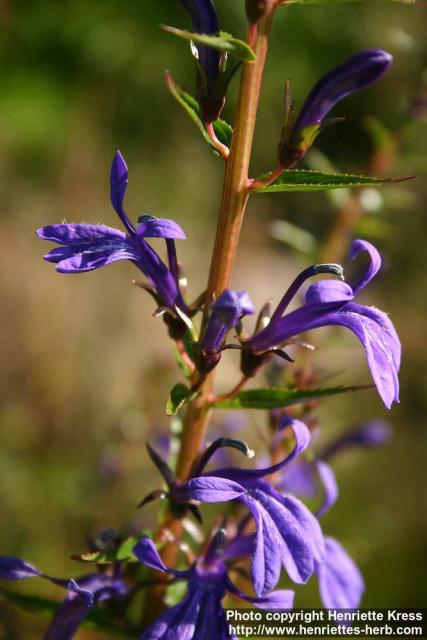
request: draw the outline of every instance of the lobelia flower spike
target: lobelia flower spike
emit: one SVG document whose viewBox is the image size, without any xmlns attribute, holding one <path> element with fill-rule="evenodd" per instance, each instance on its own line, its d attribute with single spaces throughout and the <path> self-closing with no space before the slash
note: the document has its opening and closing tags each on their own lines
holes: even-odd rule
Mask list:
<svg viewBox="0 0 427 640">
<path fill-rule="evenodd" d="M 293 122 L 293 104 L 288 93 L 285 102 L 286 108 L 285 121 L 282 133 L 282 139 L 279 145 L 279 164 L 284 168 L 292 168 L 302 159 L 312 145 L 319 132 L 326 126 L 335 120 L 325 120 L 326 116 L 334 106 L 344 98 L 369 86 L 381 78 L 391 65 L 393 57 L 385 51 L 378 49 L 370 49 L 358 53 L 328 73 L 314 86 L 306 100 L 295 122 Z"/>
<path fill-rule="evenodd" d="M 295 438 L 295 447 L 289 455 L 279 463 L 264 469 L 245 470 L 232 467 L 192 476 L 188 481 L 175 487 L 176 495 L 183 501 L 194 500 L 210 503 L 216 503 L 237 500 L 246 506 L 256 524 L 256 530 L 251 557 L 251 578 L 256 593 L 260 597 L 275 587 L 279 579 L 282 564 L 292 580 L 297 583 L 305 583 L 314 571 L 316 562 L 322 562 L 324 547 L 323 537 L 318 521 L 301 501 L 291 496 L 279 494 L 272 485 L 263 478 L 281 470 L 307 448 L 310 438 L 310 433 L 306 425 L 299 420 L 289 419 L 288 425 L 293 431 Z M 200 466 L 196 470 L 200 474 Z"/>
<path fill-rule="evenodd" d="M 202 374 L 206 374 L 215 367 L 221 357 L 221 350 L 227 334 L 232 328 L 236 327 L 242 318 L 246 315 L 255 313 L 255 308 L 248 294 L 244 291 L 234 291 L 226 289 L 212 306 L 210 315 L 200 343 L 200 350 L 197 361 L 197 367 Z"/>
<path fill-rule="evenodd" d="M 121 570 L 119 565 L 115 566 L 111 575 L 97 573 L 89 574 L 77 579 L 63 580 L 47 576 L 30 564 L 18 558 L 9 556 L 0 556 L 0 578 L 11 580 L 20 580 L 40 577 L 68 590 L 66 598 L 59 607 L 43 640 L 71 640 L 90 611 L 99 604 L 108 600 L 121 599 L 127 594 L 128 589 L 121 576 Z"/>
<path fill-rule="evenodd" d="M 364 306 L 354 302 L 355 296 L 375 277 L 381 266 L 381 257 L 376 248 L 368 242 L 361 240 L 354 240 L 350 250 L 350 258 L 354 259 L 361 253 L 366 252 L 369 257 L 369 265 L 360 280 L 351 286 L 343 281 L 325 279 L 311 285 L 305 294 L 305 305 L 283 316 L 286 308 L 304 279 L 314 274 L 307 269 L 297 278 L 285 294 L 274 313 L 268 326 L 241 343 L 244 347 L 242 354 L 242 369 L 246 376 L 254 375 L 256 371 L 274 349 L 300 334 L 315 328 L 336 325 L 344 326 L 353 332 L 364 348 L 368 365 L 379 394 L 387 408 L 391 408 L 392 402 L 399 402 L 399 386 L 398 375 L 401 358 L 401 345 L 393 324 L 385 313 L 373 307 Z"/>
<path fill-rule="evenodd" d="M 203 45 L 198 44 L 191 48 L 197 59 L 197 99 L 199 103 L 204 121 L 209 124 L 218 118 L 224 106 L 225 100 L 224 94 L 221 90 L 220 76 L 221 68 L 221 55 L 219 51 Z M 215 5 L 213 0 L 180 0 L 181 4 L 189 15 L 196 33 L 211 35 L 216 35 L 221 30 Z"/>
<path fill-rule="evenodd" d="M 128 182 L 128 168 L 121 153 L 117 151 L 112 164 L 110 180 L 110 197 L 112 205 L 128 233 L 103 225 L 81 224 L 59 224 L 46 226 L 37 230 L 37 235 L 42 239 L 58 243 L 61 247 L 53 249 L 44 256 L 45 260 L 56 264 L 56 270 L 61 273 L 70 274 L 81 273 L 94 270 L 120 260 L 128 260 L 134 263 L 150 281 L 147 289 L 153 296 L 161 309 L 169 311 L 165 318 L 172 335 L 176 324 L 176 334 L 183 330 L 183 322 L 175 315 L 177 307 L 185 313 L 189 312 L 179 289 L 178 266 L 174 240 L 185 239 L 185 234 L 179 225 L 172 220 L 143 215 L 138 219 L 139 225 L 136 230 L 122 207 Z M 154 249 L 147 243 L 146 238 L 162 238 L 166 240 L 169 266 L 164 263 Z"/>
<path fill-rule="evenodd" d="M 237 640 L 230 633 L 224 610 L 221 603 L 222 599 L 229 593 L 247 601 L 262 609 L 292 609 L 294 593 L 288 590 L 279 590 L 263 597 L 251 597 L 239 591 L 233 584 L 228 574 L 228 563 L 248 555 L 249 551 L 248 542 L 249 536 L 237 537 L 227 545 L 224 530 L 220 529 L 213 537 L 207 549 L 190 569 L 183 571 L 167 568 L 161 559 L 152 540 L 144 536 L 134 548 L 133 552 L 140 561 L 155 570 L 167 573 L 176 578 L 188 581 L 187 592 L 182 601 L 167 610 L 141 635 L 140 640 L 167 640 L 171 638 L 184 638 L 188 640 Z"/>
</svg>

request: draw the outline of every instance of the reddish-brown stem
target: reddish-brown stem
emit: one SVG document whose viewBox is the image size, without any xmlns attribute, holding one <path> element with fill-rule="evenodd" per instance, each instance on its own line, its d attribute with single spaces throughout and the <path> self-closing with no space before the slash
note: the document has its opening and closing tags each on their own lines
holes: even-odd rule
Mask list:
<svg viewBox="0 0 427 640">
<path fill-rule="evenodd" d="M 212 123 L 208 123 L 206 126 L 207 131 L 212 142 L 218 152 L 223 159 L 227 161 L 229 154 L 229 148 L 220 141 L 217 137 Z"/>
<path fill-rule="evenodd" d="M 233 399 L 246 384 L 250 378 L 244 376 L 234 388 L 226 394 L 218 396 L 212 396 L 211 401 L 212 405 L 217 402 L 225 401 Z"/>
<path fill-rule="evenodd" d="M 257 27 L 253 47 L 257 60 L 253 63 L 244 63 L 243 67 L 237 107 L 236 120 L 224 184 L 216 236 L 208 284 L 208 301 L 214 296 L 218 297 L 229 284 L 235 261 L 241 226 L 248 198 L 248 175 L 252 144 L 262 79 L 273 15 L 272 12 L 265 20 L 261 21 Z M 254 38 L 253 27 L 249 29 L 248 39 Z"/>
<path fill-rule="evenodd" d="M 255 180 L 256 179 L 249 180 L 248 184 L 248 188 L 250 191 L 254 191 L 270 185 L 284 172 L 284 168 L 279 166 L 275 170 L 265 177 Z"/>
<path fill-rule="evenodd" d="M 249 27 L 248 41 L 253 48 L 256 58 L 255 62 L 243 64 L 232 144 L 227 163 L 217 229 L 210 270 L 205 310 L 209 308 L 209 303 L 214 297 L 218 297 L 229 284 L 235 262 L 241 226 L 248 198 L 248 172 L 260 91 L 273 16 L 272 12 L 255 27 Z M 180 450 L 175 473 L 178 480 L 186 480 L 200 452 L 207 428 L 211 404 L 214 375 L 212 371 L 200 385 L 198 397 L 188 403 L 184 417 Z M 153 619 L 162 610 L 165 585 L 160 584 L 153 588 L 148 594 L 146 608 L 146 623 Z M 182 524 L 169 513 L 156 537 L 160 541 L 172 536 L 176 539 L 180 537 L 182 530 Z M 161 551 L 162 558 L 167 566 L 175 566 L 179 548 L 175 544 L 167 544 Z"/>
</svg>

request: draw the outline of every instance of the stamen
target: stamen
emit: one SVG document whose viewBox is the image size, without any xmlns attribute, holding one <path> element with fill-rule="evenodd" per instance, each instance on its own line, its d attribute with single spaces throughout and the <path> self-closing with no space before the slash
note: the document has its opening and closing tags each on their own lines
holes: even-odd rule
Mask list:
<svg viewBox="0 0 427 640">
<path fill-rule="evenodd" d="M 214 441 L 204 452 L 194 467 L 190 477 L 196 477 L 201 474 L 213 455 L 218 449 L 227 447 L 236 449 L 243 453 L 246 457 L 251 458 L 255 456 L 255 451 L 249 448 L 246 442 L 227 438 L 221 438 Z"/>
<path fill-rule="evenodd" d="M 344 277 L 344 271 L 342 265 L 331 263 L 325 263 L 311 266 L 301 272 L 291 284 L 281 300 L 271 318 L 271 323 L 282 316 L 289 304 L 305 281 L 314 276 L 321 274 L 331 274 L 339 276 L 342 280 Z"/>
</svg>

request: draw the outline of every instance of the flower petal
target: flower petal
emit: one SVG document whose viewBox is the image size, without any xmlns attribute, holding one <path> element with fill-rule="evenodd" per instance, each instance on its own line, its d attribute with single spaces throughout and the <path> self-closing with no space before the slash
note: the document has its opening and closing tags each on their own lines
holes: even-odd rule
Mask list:
<svg viewBox="0 0 427 640">
<path fill-rule="evenodd" d="M 317 489 L 316 474 L 312 463 L 308 462 L 302 458 L 294 461 L 278 479 L 275 483 L 276 488 L 301 497 L 310 498 L 314 498 L 317 493 Z"/>
<path fill-rule="evenodd" d="M 295 438 L 295 446 L 289 455 L 280 462 L 267 468 L 259 469 L 241 469 L 233 468 L 221 469 L 215 472 L 215 475 L 228 478 L 234 481 L 239 482 L 250 480 L 254 480 L 276 472 L 284 468 L 289 464 L 308 447 L 310 440 L 310 432 L 307 426 L 302 421 L 289 417 L 284 418 L 286 427 L 290 427 L 293 430 Z M 284 428 L 284 424 L 282 420 L 282 428 Z"/>
<path fill-rule="evenodd" d="M 344 98 L 376 82 L 388 69 L 392 61 L 392 56 L 383 50 L 375 49 L 362 51 L 351 57 L 342 64 L 329 72 L 314 86 L 306 100 L 294 125 L 294 130 L 298 131 L 307 126 L 320 123 L 335 105 Z"/>
<path fill-rule="evenodd" d="M 57 272 L 67 274 L 88 272 L 99 268 L 120 260 L 132 260 L 134 259 L 132 255 L 125 251 L 116 251 L 112 252 L 108 250 L 104 251 L 95 250 L 84 254 L 79 254 L 63 260 L 57 264 L 56 269 Z"/>
<path fill-rule="evenodd" d="M 307 304 L 314 304 L 321 303 L 323 304 L 348 301 L 354 299 L 354 292 L 351 286 L 342 281 L 330 279 L 325 279 L 311 285 L 308 289 L 305 296 L 305 300 Z"/>
<path fill-rule="evenodd" d="M 381 267 L 381 257 L 377 249 L 370 243 L 361 239 L 357 239 L 352 244 L 350 250 L 350 257 L 353 261 L 360 253 L 367 252 L 369 255 L 369 264 L 364 274 L 356 284 L 352 285 L 353 290 L 355 295 L 367 285 L 377 274 Z"/>
<path fill-rule="evenodd" d="M 133 235 L 135 230 L 123 208 L 123 202 L 128 183 L 128 169 L 125 161 L 120 151 L 117 151 L 113 160 L 110 177 L 110 199 L 113 207 L 119 216 L 127 230 Z"/>
<path fill-rule="evenodd" d="M 345 308 L 337 312 L 329 314 L 327 324 L 336 324 L 344 326 L 352 331 L 360 341 L 365 350 L 368 365 L 373 379 L 379 393 L 386 407 L 390 409 L 393 402 L 399 402 L 399 389 L 398 372 L 400 364 L 401 346 L 392 323 L 384 313 L 376 309 L 355 304 L 350 302 Z"/>
<path fill-rule="evenodd" d="M 185 491 L 188 496 L 193 499 L 208 503 L 225 502 L 238 498 L 246 493 L 246 489 L 238 483 L 233 481 L 212 475 L 210 476 L 202 476 L 190 479 L 185 486 Z"/>
<path fill-rule="evenodd" d="M 255 522 L 256 526 L 256 531 L 255 544 L 251 560 L 251 578 L 254 589 L 257 595 L 260 596 L 274 588 L 279 580 L 281 568 L 281 555 L 280 551 L 283 547 L 283 541 L 275 523 L 268 510 L 262 505 L 257 496 L 247 495 L 242 501 L 250 511 Z"/>
<path fill-rule="evenodd" d="M 331 508 L 338 498 L 339 491 L 335 475 L 331 467 L 326 463 L 321 460 L 317 460 L 314 464 L 315 468 L 316 468 L 324 490 L 324 499 L 323 503 L 316 513 L 317 518 L 321 517 L 325 513 Z"/>
<path fill-rule="evenodd" d="M 38 229 L 36 233 L 40 239 L 51 241 L 63 245 L 71 246 L 75 245 L 80 246 L 86 243 L 91 244 L 98 241 L 103 242 L 107 242 L 124 241 L 127 237 L 125 233 L 119 230 L 103 225 L 86 224 L 82 223 L 78 224 L 71 223 L 69 224 L 61 224 L 49 225 Z"/>
<path fill-rule="evenodd" d="M 134 546 L 133 551 L 134 555 L 144 564 L 158 571 L 164 572 L 179 577 L 187 577 L 191 574 L 191 569 L 186 571 L 179 571 L 166 567 L 161 558 L 151 538 L 145 536 Z"/>
<path fill-rule="evenodd" d="M 68 584 L 68 594 L 62 605 L 58 609 L 46 635 L 43 640 L 71 640 L 85 618 L 94 604 L 94 599 L 93 594 L 89 591 L 80 587 L 74 580 L 70 580 Z"/>
<path fill-rule="evenodd" d="M 182 601 L 163 612 L 151 626 L 140 636 L 140 640 L 173 640 L 177 639 L 188 640 L 194 638 L 195 627 L 200 608 L 200 604 L 201 592 L 195 591 L 191 594 L 189 593 Z"/>
<path fill-rule="evenodd" d="M 179 225 L 175 221 L 168 219 L 158 218 L 148 215 L 143 215 L 138 218 L 139 224 L 137 232 L 140 237 L 152 237 L 168 239 L 186 239 L 185 233 Z"/>
<path fill-rule="evenodd" d="M 227 581 L 227 589 L 235 595 L 253 604 L 258 608 L 265 609 L 292 609 L 294 600 L 294 592 L 290 590 L 280 590 L 274 591 L 262 597 L 253 597 L 243 593 L 234 586 L 229 578 Z"/>
<path fill-rule="evenodd" d="M 340 543 L 336 540 L 330 537 L 325 537 L 326 549 L 324 562 L 317 565 L 317 571 L 320 593 L 322 602 L 325 608 L 337 608 L 354 609 L 359 607 L 365 588 L 364 580 L 358 568 Z"/>
<path fill-rule="evenodd" d="M 41 577 L 42 575 L 40 571 L 30 564 L 16 557 L 10 556 L 0 556 L 0 578 L 4 579 L 17 580 L 25 579 L 35 577 Z"/>
</svg>

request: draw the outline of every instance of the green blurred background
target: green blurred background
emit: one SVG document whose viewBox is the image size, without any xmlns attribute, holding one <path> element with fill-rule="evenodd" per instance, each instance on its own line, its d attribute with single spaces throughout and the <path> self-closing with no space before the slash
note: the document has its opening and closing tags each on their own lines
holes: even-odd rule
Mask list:
<svg viewBox="0 0 427 640">
<path fill-rule="evenodd" d="M 1 301 L 0 553 L 20 555 L 52 575 L 74 576 L 82 571 L 69 557 L 85 548 L 85 537 L 109 526 L 127 532 L 155 523 L 155 506 L 141 513 L 134 508 L 146 492 L 160 485 L 148 462 L 144 442 L 169 426 L 163 404 L 178 375 L 162 322 L 152 318 L 152 300 L 129 282 L 136 272 L 125 262 L 82 276 L 59 276 L 41 257 L 48 247 L 35 238 L 36 227 L 64 220 L 118 225 L 108 199 L 108 174 L 115 149 L 120 148 L 131 170 L 126 209 L 134 219 L 143 212 L 177 219 L 189 238 L 178 247 L 189 281 L 190 299 L 204 289 L 223 176 L 222 163 L 210 154 L 192 123 L 168 95 L 162 76 L 166 68 L 186 90 L 193 90 L 193 64 L 184 44 L 158 29 L 161 22 L 187 28 L 188 20 L 176 0 L 151 1 L 85 0 L 16 2 L 5 0 L 0 4 L 0 279 Z M 427 16 L 426 8 L 368 1 L 364 4 L 288 6 L 277 13 L 264 82 L 253 156 L 253 173 L 273 169 L 285 79 L 291 78 L 295 100 L 300 104 L 316 78 L 362 48 L 381 47 L 394 54 L 393 70 L 378 85 L 345 101 L 335 112 L 347 115 L 347 122 L 324 131 L 306 165 L 321 168 L 329 162 L 339 171 L 385 170 L 394 177 L 417 174 L 416 180 L 352 196 L 346 193 L 260 195 L 249 203 L 233 286 L 248 289 L 258 305 L 270 297 L 278 299 L 292 276 L 320 254 L 342 211 L 356 203 L 358 221 L 353 233 L 374 241 L 384 254 L 385 270 L 364 295 L 364 301 L 389 311 L 401 337 L 404 350 L 401 403 L 388 414 L 374 391 L 330 401 L 318 408 L 326 439 L 371 417 L 386 418 L 393 425 L 394 437 L 385 449 L 344 454 L 334 466 L 342 489 L 339 502 L 323 522 L 326 531 L 342 540 L 360 565 L 368 586 L 364 606 L 420 606 L 426 603 L 426 442 L 427 384 L 425 243 L 427 68 L 425 39 Z M 368 374 L 363 355 L 352 336 L 334 331 L 313 358 L 317 366 L 334 374 L 336 383 L 367 383 Z M 0 602 L 0 639 L 40 638 L 45 624 Z M 217 0 L 224 28 L 244 36 L 243 0 Z M 222 390 L 229 388 L 238 371 L 234 354 L 223 358 Z M 248 416 L 243 436 L 256 446 L 262 415 Z M 386 144 L 379 151 L 372 136 L 372 116 L 384 127 Z M 297 604 L 319 604 L 314 587 L 299 591 Z M 57 597 L 57 589 L 34 583 L 22 588 Z M 234 85 L 223 116 L 231 122 L 235 100 Z M 284 227 L 278 221 L 288 221 L 307 233 Z"/>
</svg>

